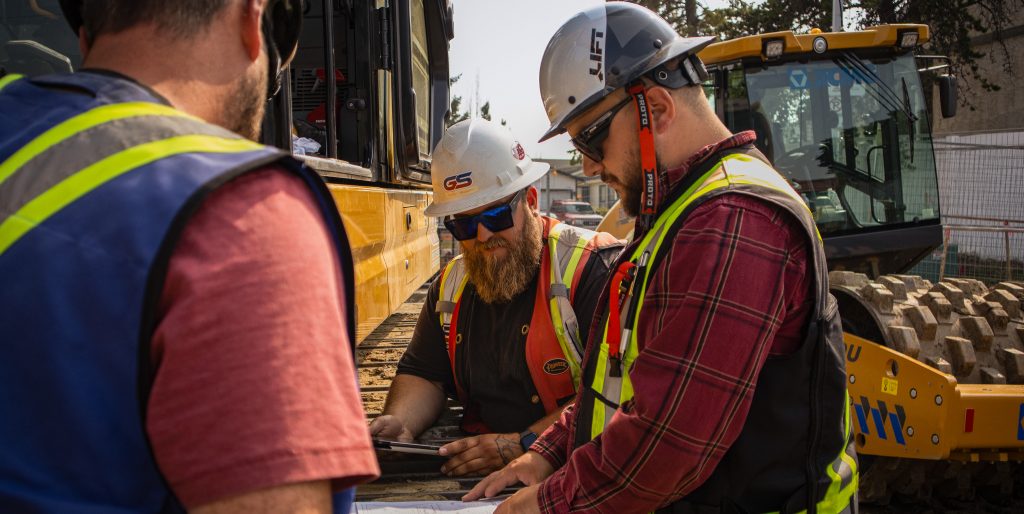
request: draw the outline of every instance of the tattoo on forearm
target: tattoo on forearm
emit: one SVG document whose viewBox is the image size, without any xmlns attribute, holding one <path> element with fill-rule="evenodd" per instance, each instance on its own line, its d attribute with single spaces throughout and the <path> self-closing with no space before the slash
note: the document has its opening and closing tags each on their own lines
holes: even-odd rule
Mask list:
<svg viewBox="0 0 1024 514">
<path fill-rule="evenodd" d="M 498 436 L 495 440 L 496 446 L 504 464 L 508 464 L 512 460 L 516 458 L 521 452 L 521 447 L 518 441 L 506 436 Z"/>
</svg>

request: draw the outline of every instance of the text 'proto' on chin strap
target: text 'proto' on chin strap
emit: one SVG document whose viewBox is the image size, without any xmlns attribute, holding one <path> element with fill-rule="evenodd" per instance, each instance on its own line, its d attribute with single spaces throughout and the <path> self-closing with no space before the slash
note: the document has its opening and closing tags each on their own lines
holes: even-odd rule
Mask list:
<svg viewBox="0 0 1024 514">
<path fill-rule="evenodd" d="M 640 214 L 646 216 L 654 216 L 659 194 L 659 187 L 657 178 L 657 162 L 650 113 L 645 92 L 646 88 L 641 81 L 636 81 L 628 87 L 627 91 L 633 98 L 637 108 L 638 124 L 638 137 L 640 149 L 641 163 L 643 178 L 643 188 Z"/>
</svg>

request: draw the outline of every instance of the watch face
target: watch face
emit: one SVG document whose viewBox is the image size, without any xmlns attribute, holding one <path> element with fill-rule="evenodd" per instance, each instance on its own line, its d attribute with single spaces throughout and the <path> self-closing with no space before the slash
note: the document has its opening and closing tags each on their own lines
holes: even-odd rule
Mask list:
<svg viewBox="0 0 1024 514">
<path fill-rule="evenodd" d="M 526 431 L 520 434 L 520 444 L 524 451 L 524 452 L 528 450 L 531 445 L 535 442 L 538 437 L 538 435 L 530 431 Z"/>
</svg>

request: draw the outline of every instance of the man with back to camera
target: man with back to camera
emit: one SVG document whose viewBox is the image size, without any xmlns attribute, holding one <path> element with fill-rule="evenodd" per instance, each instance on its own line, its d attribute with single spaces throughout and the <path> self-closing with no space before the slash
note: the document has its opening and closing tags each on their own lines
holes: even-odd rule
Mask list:
<svg viewBox="0 0 1024 514">
<path fill-rule="evenodd" d="M 353 363 L 352 261 L 341 220 L 320 178 L 282 151 L 256 144 L 265 99 L 297 46 L 301 9 L 297 0 L 67 0 L 60 3 L 80 39 L 84 69 L 74 74 L 0 78 L 0 276 L 6 277 L 0 292 L 0 440 L 7 442 L 0 456 L 0 512 L 346 512 L 351 502 L 351 487 L 379 474 L 360 403 Z"/>
<path fill-rule="evenodd" d="M 573 227 L 538 214 L 538 190 L 531 186 L 548 171 L 548 164 L 534 163 L 506 129 L 480 118 L 457 123 L 447 130 L 432 153 L 432 178 L 434 199 L 425 214 L 444 217 L 444 224 L 461 245 L 463 254 L 450 262 L 431 286 L 409 346 L 400 362 L 382 414 L 370 426 L 374 437 L 411 441 L 434 423 L 444 409 L 447 396 L 459 399 L 465 406 L 461 429 L 474 435 L 442 446 L 441 454 L 450 458 L 441 469 L 448 475 L 482 474 L 498 469 L 523 453 L 532 441 L 557 418 L 563 406 L 574 397 L 579 380 L 579 361 L 598 295 L 608 275 L 609 265 L 621 249 L 621 242 L 606 234 Z"/>
<path fill-rule="evenodd" d="M 631 3 L 609 2 L 582 12 L 565 23 L 550 41 L 541 64 L 540 90 L 552 125 L 544 139 L 566 131 L 584 156 L 584 172 L 599 176 L 619 193 L 625 213 L 638 217 L 634 240 L 623 252 L 608 290 L 603 293 L 577 401 L 518 459 L 478 484 L 464 499 L 492 496 L 516 482 L 527 484 L 495 512 L 856 512 L 856 458 L 850 432 L 841 328 L 834 299 L 829 294 L 824 253 L 812 216 L 799 196 L 754 147 L 754 133 L 731 134 L 715 115 L 699 87 L 707 76 L 696 54 L 714 38 L 681 38 L 660 16 Z"/>
</svg>

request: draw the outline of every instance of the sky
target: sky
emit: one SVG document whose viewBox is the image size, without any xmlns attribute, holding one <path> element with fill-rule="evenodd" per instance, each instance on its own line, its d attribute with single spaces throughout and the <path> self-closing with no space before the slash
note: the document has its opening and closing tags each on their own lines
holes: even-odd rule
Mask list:
<svg viewBox="0 0 1024 514">
<path fill-rule="evenodd" d="M 579 11 L 604 2 L 602 0 L 453 0 L 455 37 L 450 44 L 450 69 L 452 77 L 461 74 L 461 78 L 453 88 L 452 96 L 462 96 L 462 109 L 466 110 L 479 98 L 479 104 L 489 101 L 493 121 L 505 119 L 512 131 L 531 157 L 556 159 L 567 158 L 571 145 L 567 136 L 562 135 L 542 143 L 537 142 L 549 125 L 540 97 L 538 82 L 540 61 L 550 38 L 561 25 Z M 712 0 L 700 3 L 717 7 L 725 0 Z"/>
</svg>

